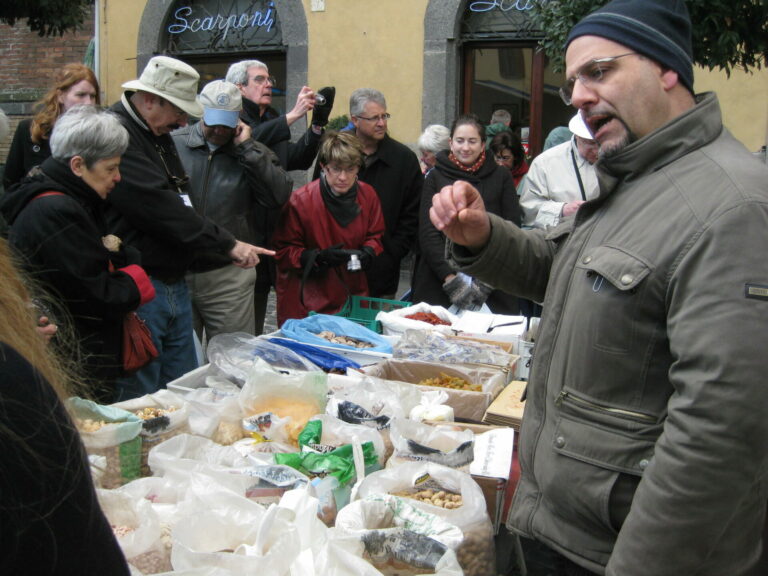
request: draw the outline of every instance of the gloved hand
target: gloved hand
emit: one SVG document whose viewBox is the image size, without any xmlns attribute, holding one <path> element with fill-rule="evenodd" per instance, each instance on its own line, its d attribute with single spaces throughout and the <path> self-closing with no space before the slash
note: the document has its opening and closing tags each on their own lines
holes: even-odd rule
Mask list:
<svg viewBox="0 0 768 576">
<path fill-rule="evenodd" d="M 443 284 L 443 289 L 448 296 L 452 304 L 461 309 L 473 311 L 480 309 L 490 293 L 490 287 L 482 283 L 463 273 L 459 272 L 454 278 Z"/>
<path fill-rule="evenodd" d="M 369 246 L 362 246 L 359 252 L 359 258 L 361 265 L 361 270 L 367 270 L 371 265 L 375 257 L 375 252 L 373 248 Z"/>
<path fill-rule="evenodd" d="M 318 251 L 317 249 L 305 249 L 300 256 L 300 261 L 301 269 L 304 270 L 309 266 L 311 266 L 314 272 L 318 270 L 316 259 Z"/>
<path fill-rule="evenodd" d="M 335 87 L 325 87 L 319 90 L 318 93 L 325 97 L 325 104 L 315 104 L 313 111 L 312 120 L 311 124 L 315 126 L 323 127 L 328 124 L 329 117 L 332 110 L 335 97 Z"/>
<path fill-rule="evenodd" d="M 318 266 L 322 268 L 327 268 L 339 266 L 343 264 L 346 265 L 350 257 L 350 251 L 341 249 L 341 244 L 339 244 L 319 251 L 316 260 Z"/>
</svg>

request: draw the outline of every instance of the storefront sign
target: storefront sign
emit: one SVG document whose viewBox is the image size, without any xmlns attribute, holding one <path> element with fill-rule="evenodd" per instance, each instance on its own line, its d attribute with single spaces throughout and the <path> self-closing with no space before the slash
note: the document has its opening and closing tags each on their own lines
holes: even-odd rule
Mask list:
<svg viewBox="0 0 768 576">
<path fill-rule="evenodd" d="M 497 9 L 503 12 L 507 12 L 513 10 L 521 11 L 532 10 L 536 0 L 492 0 L 490 1 L 474 1 L 469 4 L 469 10 L 473 12 L 485 12 Z"/>
<path fill-rule="evenodd" d="M 274 1 L 244 0 L 225 1 L 219 0 L 186 0 L 179 3 L 170 11 L 166 27 L 169 48 L 177 52 L 188 52 L 227 50 L 239 50 L 281 45 L 281 35 L 278 29 L 277 17 Z"/>
</svg>

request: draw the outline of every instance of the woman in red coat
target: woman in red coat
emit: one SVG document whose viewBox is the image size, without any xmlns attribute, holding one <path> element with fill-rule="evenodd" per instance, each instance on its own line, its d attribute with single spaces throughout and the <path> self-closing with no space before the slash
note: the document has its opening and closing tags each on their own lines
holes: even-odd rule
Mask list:
<svg viewBox="0 0 768 576">
<path fill-rule="evenodd" d="M 366 276 L 363 272 L 383 249 L 381 240 L 385 225 L 378 196 L 372 187 L 356 179 L 364 158 L 363 149 L 356 136 L 348 132 L 336 133 L 328 132 L 321 144 L 318 159 L 321 169 L 320 178 L 295 191 L 282 211 L 274 238 L 278 274 L 277 283 L 277 314 L 278 326 L 290 318 L 304 318 L 312 311 L 320 313 L 333 314 L 341 310 L 349 295 L 369 295 Z"/>
</svg>

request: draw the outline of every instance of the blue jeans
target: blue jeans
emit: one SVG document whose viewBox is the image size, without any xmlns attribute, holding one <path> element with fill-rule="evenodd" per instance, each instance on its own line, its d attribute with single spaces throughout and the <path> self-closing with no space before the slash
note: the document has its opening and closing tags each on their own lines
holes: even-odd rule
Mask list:
<svg viewBox="0 0 768 576">
<path fill-rule="evenodd" d="M 159 353 L 158 357 L 149 364 L 135 373 L 121 378 L 117 381 L 117 393 L 118 401 L 134 398 L 153 393 L 162 388 L 169 382 L 198 367 L 194 344 L 191 301 L 189 292 L 185 279 L 169 285 L 153 277 L 150 279 L 157 293 L 154 299 L 138 308 L 137 313 L 145 322 L 152 334 L 152 339 Z"/>
</svg>

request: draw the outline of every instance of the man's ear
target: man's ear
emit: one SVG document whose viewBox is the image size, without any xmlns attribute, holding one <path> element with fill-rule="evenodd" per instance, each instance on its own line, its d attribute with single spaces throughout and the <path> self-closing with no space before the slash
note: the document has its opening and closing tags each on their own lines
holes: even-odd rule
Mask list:
<svg viewBox="0 0 768 576">
<path fill-rule="evenodd" d="M 84 159 L 80 156 L 76 156 L 71 157 L 69 164 L 72 172 L 79 177 L 82 177 L 84 170 L 86 167 Z"/>
<path fill-rule="evenodd" d="M 679 76 L 677 72 L 671 69 L 662 69 L 662 73 L 661 77 L 662 85 L 665 91 L 669 91 L 677 85 L 679 84 Z"/>
</svg>

